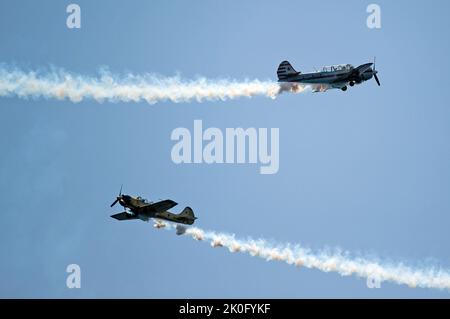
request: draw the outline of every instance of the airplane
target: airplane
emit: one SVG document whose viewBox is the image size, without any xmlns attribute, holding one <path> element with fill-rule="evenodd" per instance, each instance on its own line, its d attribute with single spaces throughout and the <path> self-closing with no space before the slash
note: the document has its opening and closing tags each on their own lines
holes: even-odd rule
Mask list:
<svg viewBox="0 0 450 319">
<path fill-rule="evenodd" d="M 297 72 L 288 61 L 282 61 L 277 70 L 278 82 L 295 84 L 298 83 L 310 86 L 314 92 L 323 92 L 329 89 L 337 88 L 346 91 L 348 85 L 352 87 L 356 84 L 360 84 L 365 81 L 370 80 L 373 76 L 379 87 L 380 84 L 375 67 L 375 58 L 373 63 L 366 63 L 361 65 L 356 68 L 350 64 L 324 67 L 319 71 L 308 73 Z"/>
<path fill-rule="evenodd" d="M 169 199 L 156 202 L 150 202 L 139 196 L 137 197 L 122 194 L 122 186 L 119 193 L 119 194 L 110 206 L 112 207 L 118 203 L 125 208 L 125 211 L 110 216 L 118 221 L 139 219 L 147 222 L 151 218 L 156 219 L 155 227 L 159 229 L 165 225 L 157 220 L 164 220 L 181 224 L 192 225 L 197 218 L 194 215 L 193 210 L 189 207 L 184 208 L 181 213 L 177 214 L 170 212 L 167 210 L 179 204 Z M 127 211 L 128 208 L 130 212 Z"/>
</svg>

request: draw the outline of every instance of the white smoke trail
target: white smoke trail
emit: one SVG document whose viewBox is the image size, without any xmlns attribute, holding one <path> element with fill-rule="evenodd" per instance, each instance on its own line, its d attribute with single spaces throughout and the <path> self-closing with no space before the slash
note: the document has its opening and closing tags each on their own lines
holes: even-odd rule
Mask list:
<svg viewBox="0 0 450 319">
<path fill-rule="evenodd" d="M 236 239 L 234 235 L 210 231 L 206 231 L 196 227 L 186 227 L 163 222 L 166 229 L 176 229 L 177 235 L 187 235 L 197 240 L 204 241 L 209 241 L 212 247 L 225 247 L 231 252 L 238 252 L 247 253 L 255 257 L 259 257 L 269 261 L 282 261 L 294 266 L 301 267 L 314 268 L 326 272 L 336 272 L 343 276 L 355 275 L 361 277 L 374 279 L 380 282 L 387 281 L 407 285 L 412 288 L 416 287 L 442 289 L 450 289 L 450 274 L 447 270 L 432 268 L 414 268 L 407 266 L 402 263 L 394 264 L 371 260 L 361 257 L 351 257 L 349 253 L 339 250 L 314 252 L 299 245 L 283 244 L 274 245 L 263 239 L 254 240 L 250 238 L 246 239 Z"/>
<path fill-rule="evenodd" d="M 45 98 L 62 100 L 67 99 L 73 102 L 79 102 L 85 99 L 93 99 L 99 102 L 107 101 L 114 102 L 137 102 L 144 101 L 151 104 L 163 101 L 179 102 L 228 100 L 243 97 L 263 96 L 273 98 L 285 91 L 296 93 L 304 91 L 304 86 L 285 83 L 281 84 L 271 81 L 249 80 L 240 81 L 221 79 L 217 80 L 201 78 L 193 80 L 182 80 L 179 76 L 169 77 L 164 77 L 150 74 L 139 76 L 129 74 L 123 77 L 115 76 L 106 71 L 101 71 L 99 77 L 91 77 L 71 74 L 63 70 L 52 69 L 48 72 L 26 72 L 16 68 L 9 68 L 4 65 L 0 65 L 0 97 L 11 96 L 16 96 L 20 98 Z"/>
</svg>

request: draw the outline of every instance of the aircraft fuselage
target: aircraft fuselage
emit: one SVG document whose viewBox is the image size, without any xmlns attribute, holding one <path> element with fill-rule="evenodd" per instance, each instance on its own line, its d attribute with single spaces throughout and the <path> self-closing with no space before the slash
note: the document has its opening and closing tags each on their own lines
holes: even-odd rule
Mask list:
<svg viewBox="0 0 450 319">
<path fill-rule="evenodd" d="M 193 224 L 196 218 L 191 208 L 189 207 L 184 208 L 181 213 L 177 214 L 169 212 L 167 209 L 177 205 L 178 204 L 171 200 L 166 200 L 155 203 L 149 202 L 139 197 L 136 198 L 128 195 L 121 195 L 117 197 L 117 202 L 127 210 L 128 208 L 129 212 L 120 213 L 112 216 L 114 218 L 120 220 L 139 219 L 145 221 L 147 221 L 152 218 L 160 219 L 178 223 L 186 224 L 190 225 Z"/>
<path fill-rule="evenodd" d="M 360 84 L 375 77 L 378 85 L 380 85 L 376 75 L 377 71 L 372 66 L 375 64 L 371 63 L 362 64 L 356 68 L 349 64 L 328 67 L 324 67 L 322 71 L 306 73 L 297 72 L 290 64 L 288 61 L 283 61 L 280 65 L 277 71 L 278 78 L 278 82 L 287 83 L 297 83 L 309 85 L 315 92 L 320 91 L 324 91 L 331 88 L 339 88 L 345 91 L 347 89 L 347 85 L 353 86 L 356 84 Z"/>
</svg>

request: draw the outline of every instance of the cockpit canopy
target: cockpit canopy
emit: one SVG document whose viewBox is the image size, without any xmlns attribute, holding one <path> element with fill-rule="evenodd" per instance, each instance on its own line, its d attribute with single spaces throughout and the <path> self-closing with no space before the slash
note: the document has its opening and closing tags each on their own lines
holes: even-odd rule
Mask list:
<svg viewBox="0 0 450 319">
<path fill-rule="evenodd" d="M 322 72 L 332 72 L 345 71 L 349 71 L 353 69 L 354 67 L 350 64 L 343 64 L 339 65 L 327 66 L 323 67 Z"/>
<path fill-rule="evenodd" d="M 136 197 L 136 199 L 142 201 L 144 203 L 148 203 L 150 202 L 146 199 L 141 197 L 141 196 L 137 196 L 139 197 Z"/>
</svg>

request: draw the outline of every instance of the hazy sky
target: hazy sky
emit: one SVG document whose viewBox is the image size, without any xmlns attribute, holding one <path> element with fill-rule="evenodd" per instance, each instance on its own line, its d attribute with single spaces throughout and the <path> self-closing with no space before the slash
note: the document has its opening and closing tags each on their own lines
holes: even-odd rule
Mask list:
<svg viewBox="0 0 450 319">
<path fill-rule="evenodd" d="M 116 221 L 108 216 L 121 210 L 109 207 L 123 183 L 125 193 L 152 199 L 170 198 L 180 203 L 175 212 L 188 205 L 195 209 L 198 227 L 235 233 L 237 237 L 262 237 L 279 242 L 300 243 L 313 249 L 340 247 L 353 253 L 416 265 L 435 265 L 449 269 L 450 177 L 450 118 L 448 81 L 449 59 L 449 2 L 376 1 L 381 7 L 382 29 L 368 29 L 366 23 L 368 1 L 80 1 L 82 29 L 67 29 L 66 1 L 0 1 L 0 62 L 31 70 L 58 66 L 75 73 L 94 76 L 105 66 L 115 73 L 176 75 L 189 79 L 194 77 L 276 80 L 276 68 L 282 60 L 288 59 L 298 71 L 310 71 L 321 66 L 342 63 L 363 64 L 376 56 L 381 88 L 372 80 L 344 93 L 337 89 L 323 94 L 280 95 L 275 101 L 261 96 L 223 102 L 159 103 L 117 103 L 77 102 L 37 99 L 0 98 L 0 198 L 3 205 L 0 220 L 0 297 L 149 297 L 154 298 L 265 297 L 450 297 L 449 292 L 383 283 L 381 289 L 368 289 L 364 279 L 305 269 L 212 248 L 207 244 L 152 228 L 152 223 Z M 233 128 L 280 128 L 280 170 L 274 175 L 259 175 L 259 165 L 174 164 L 171 159 L 171 131 L 178 127 L 193 129 L 194 119 L 202 119 L 204 127 Z M 66 288 L 66 265 L 76 263 L 82 270 L 82 289 Z"/>
</svg>

